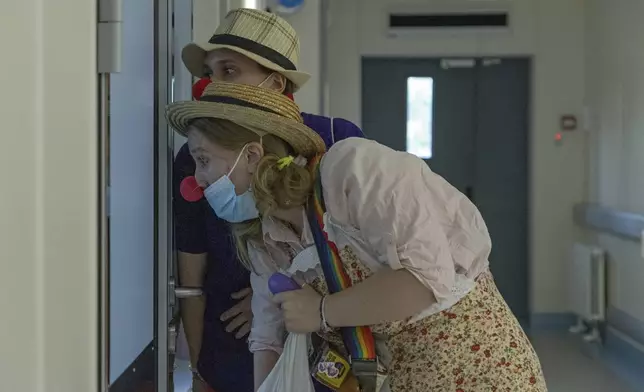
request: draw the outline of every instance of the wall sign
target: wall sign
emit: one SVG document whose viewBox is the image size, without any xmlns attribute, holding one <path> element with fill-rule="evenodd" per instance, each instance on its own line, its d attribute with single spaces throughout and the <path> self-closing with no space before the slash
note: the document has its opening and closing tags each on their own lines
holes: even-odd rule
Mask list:
<svg viewBox="0 0 644 392">
<path fill-rule="evenodd" d="M 282 14 L 292 14 L 300 10 L 304 3 L 304 0 L 272 0 L 271 2 L 272 7 L 270 7 L 275 13 Z"/>
<path fill-rule="evenodd" d="M 576 116 L 572 115 L 562 115 L 560 119 L 560 127 L 562 131 L 573 131 L 577 129 L 577 120 Z"/>
</svg>

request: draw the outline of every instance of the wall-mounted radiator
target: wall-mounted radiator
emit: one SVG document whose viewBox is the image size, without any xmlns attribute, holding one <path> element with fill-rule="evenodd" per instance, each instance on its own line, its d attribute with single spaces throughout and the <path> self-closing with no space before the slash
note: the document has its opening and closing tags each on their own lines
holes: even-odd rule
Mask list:
<svg viewBox="0 0 644 392">
<path fill-rule="evenodd" d="M 590 245 L 575 243 L 573 247 L 568 269 L 568 300 L 570 311 L 578 317 L 578 324 L 569 330 L 574 333 L 586 333 L 584 339 L 588 341 L 599 341 L 598 325 L 605 320 L 606 310 L 606 253 L 603 249 Z"/>
</svg>

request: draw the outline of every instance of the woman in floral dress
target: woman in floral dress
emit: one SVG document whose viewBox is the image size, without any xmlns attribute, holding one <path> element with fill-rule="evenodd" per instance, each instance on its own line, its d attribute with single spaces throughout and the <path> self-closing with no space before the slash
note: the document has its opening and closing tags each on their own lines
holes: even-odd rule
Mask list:
<svg viewBox="0 0 644 392">
<path fill-rule="evenodd" d="M 375 339 L 379 366 L 378 390 L 396 392 L 461 391 L 497 391 L 542 392 L 547 390 L 537 354 L 497 289 L 488 267 L 492 241 L 477 207 L 418 158 L 365 139 L 348 139 L 337 143 L 327 151 L 318 135 L 303 124 L 298 107 L 288 98 L 258 87 L 213 83 L 205 90 L 203 101 L 172 103 L 167 109 L 168 122 L 186 137 L 197 166 L 196 176 L 214 210 L 230 216 L 240 258 L 252 272 L 254 318 L 249 343 L 255 358 L 255 384 L 257 389 L 274 366 L 283 348 L 285 332 L 316 333 L 339 350 L 344 352 L 339 328 L 369 326 Z M 329 294 L 306 210 L 316 186 L 320 189 L 325 210 L 322 218 L 325 236 L 333 245 L 352 284 L 348 289 Z M 275 272 L 282 272 L 305 284 L 302 289 L 273 296 L 267 282 Z"/>
</svg>

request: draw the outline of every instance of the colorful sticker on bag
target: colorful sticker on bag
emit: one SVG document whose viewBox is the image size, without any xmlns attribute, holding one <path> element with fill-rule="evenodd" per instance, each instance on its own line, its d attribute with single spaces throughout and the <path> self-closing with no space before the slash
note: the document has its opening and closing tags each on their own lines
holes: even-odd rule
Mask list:
<svg viewBox="0 0 644 392">
<path fill-rule="evenodd" d="M 325 349 L 320 357 L 314 365 L 314 378 L 321 383 L 332 389 L 338 389 L 341 387 L 349 373 L 350 367 L 349 363 L 340 355 L 329 348 Z"/>
</svg>

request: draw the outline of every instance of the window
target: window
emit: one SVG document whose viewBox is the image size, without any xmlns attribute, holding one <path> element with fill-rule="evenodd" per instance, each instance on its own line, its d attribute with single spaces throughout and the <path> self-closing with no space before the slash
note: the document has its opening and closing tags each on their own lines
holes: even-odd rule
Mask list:
<svg viewBox="0 0 644 392">
<path fill-rule="evenodd" d="M 407 80 L 407 113 L 406 136 L 406 151 L 423 159 L 432 159 L 433 119 L 433 78 L 429 77 L 409 77 Z"/>
<path fill-rule="evenodd" d="M 247 8 L 256 9 L 260 8 L 259 5 L 259 1 L 257 0 L 244 0 L 243 3 L 243 8 Z"/>
</svg>

